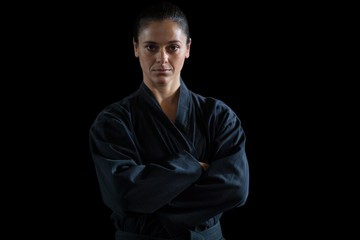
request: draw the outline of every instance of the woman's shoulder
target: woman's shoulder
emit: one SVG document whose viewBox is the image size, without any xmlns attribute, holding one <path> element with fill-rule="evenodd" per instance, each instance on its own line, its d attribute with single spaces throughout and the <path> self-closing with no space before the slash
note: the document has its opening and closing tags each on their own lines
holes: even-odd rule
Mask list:
<svg viewBox="0 0 360 240">
<path fill-rule="evenodd" d="M 207 109 L 211 109 L 219 111 L 232 111 L 231 107 L 226 103 L 222 100 L 218 98 L 211 96 L 207 96 L 192 92 L 193 100 L 202 107 L 206 108 Z"/>
</svg>

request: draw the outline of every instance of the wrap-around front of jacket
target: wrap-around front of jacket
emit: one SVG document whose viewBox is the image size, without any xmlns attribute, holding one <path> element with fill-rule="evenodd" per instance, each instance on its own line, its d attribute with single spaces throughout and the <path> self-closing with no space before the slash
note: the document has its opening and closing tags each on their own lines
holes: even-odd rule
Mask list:
<svg viewBox="0 0 360 240">
<path fill-rule="evenodd" d="M 90 149 L 93 158 L 101 192 L 104 203 L 113 211 L 112 220 L 117 229 L 151 236 L 166 237 L 173 236 L 189 229 L 206 229 L 217 223 L 223 212 L 243 205 L 247 199 L 249 188 L 249 168 L 245 148 L 245 135 L 239 118 L 223 101 L 209 97 L 204 97 L 189 90 L 181 79 L 177 114 L 175 123 L 171 122 L 164 113 L 150 90 L 144 83 L 131 95 L 108 106 L 99 113 L 90 129 Z M 198 161 L 209 163 L 209 167 L 205 172 Z"/>
</svg>

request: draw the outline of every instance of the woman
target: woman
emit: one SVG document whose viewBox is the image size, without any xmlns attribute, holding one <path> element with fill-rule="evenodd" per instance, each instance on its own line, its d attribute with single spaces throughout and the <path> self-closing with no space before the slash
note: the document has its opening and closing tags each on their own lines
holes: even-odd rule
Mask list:
<svg viewBox="0 0 360 240">
<path fill-rule="evenodd" d="M 218 240 L 223 239 L 220 223 L 222 213 L 245 204 L 248 195 L 249 185 L 249 171 L 245 148 L 245 137 L 239 118 L 226 104 L 217 99 L 201 96 L 189 90 L 181 77 L 181 72 L 185 59 L 189 57 L 191 42 L 188 23 L 185 14 L 176 5 L 164 2 L 147 8 L 139 17 L 135 24 L 133 43 L 135 55 L 139 60 L 143 75 L 143 80 L 138 90 L 129 96 L 106 107 L 96 118 L 90 130 L 90 146 L 104 202 L 113 212 L 112 221 L 116 229 L 116 239 L 195 239 Z"/>
</svg>

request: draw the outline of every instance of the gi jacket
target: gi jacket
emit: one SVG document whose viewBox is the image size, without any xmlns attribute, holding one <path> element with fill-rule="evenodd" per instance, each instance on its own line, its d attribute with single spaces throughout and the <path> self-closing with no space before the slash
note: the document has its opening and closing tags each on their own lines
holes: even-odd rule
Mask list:
<svg viewBox="0 0 360 240">
<path fill-rule="evenodd" d="M 204 97 L 189 90 L 181 79 L 177 114 L 175 123 L 171 122 L 164 113 L 149 88 L 143 82 L 136 92 L 118 102 L 113 103 L 100 112 L 90 129 L 90 148 L 94 161 L 103 201 L 113 211 L 112 219 L 116 228 L 121 230 L 150 236 L 165 237 L 175 236 L 189 229 L 201 230 L 209 228 L 218 222 L 223 212 L 243 205 L 247 199 L 249 186 L 249 174 L 248 163 L 245 151 L 245 135 L 238 117 L 224 102 L 210 97 Z M 198 161 L 209 163 L 209 168 L 204 172 Z"/>
</svg>

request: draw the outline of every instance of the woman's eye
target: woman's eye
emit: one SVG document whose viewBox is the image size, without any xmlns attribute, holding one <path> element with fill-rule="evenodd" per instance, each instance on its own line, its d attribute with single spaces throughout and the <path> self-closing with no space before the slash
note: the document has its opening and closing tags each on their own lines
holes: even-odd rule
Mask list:
<svg viewBox="0 0 360 240">
<path fill-rule="evenodd" d="M 158 48 L 157 46 L 153 45 L 148 45 L 145 47 L 148 51 L 152 52 L 156 52 Z"/>
<path fill-rule="evenodd" d="M 176 45 L 173 45 L 169 47 L 169 50 L 172 52 L 174 52 L 178 50 L 180 48 Z"/>
</svg>

